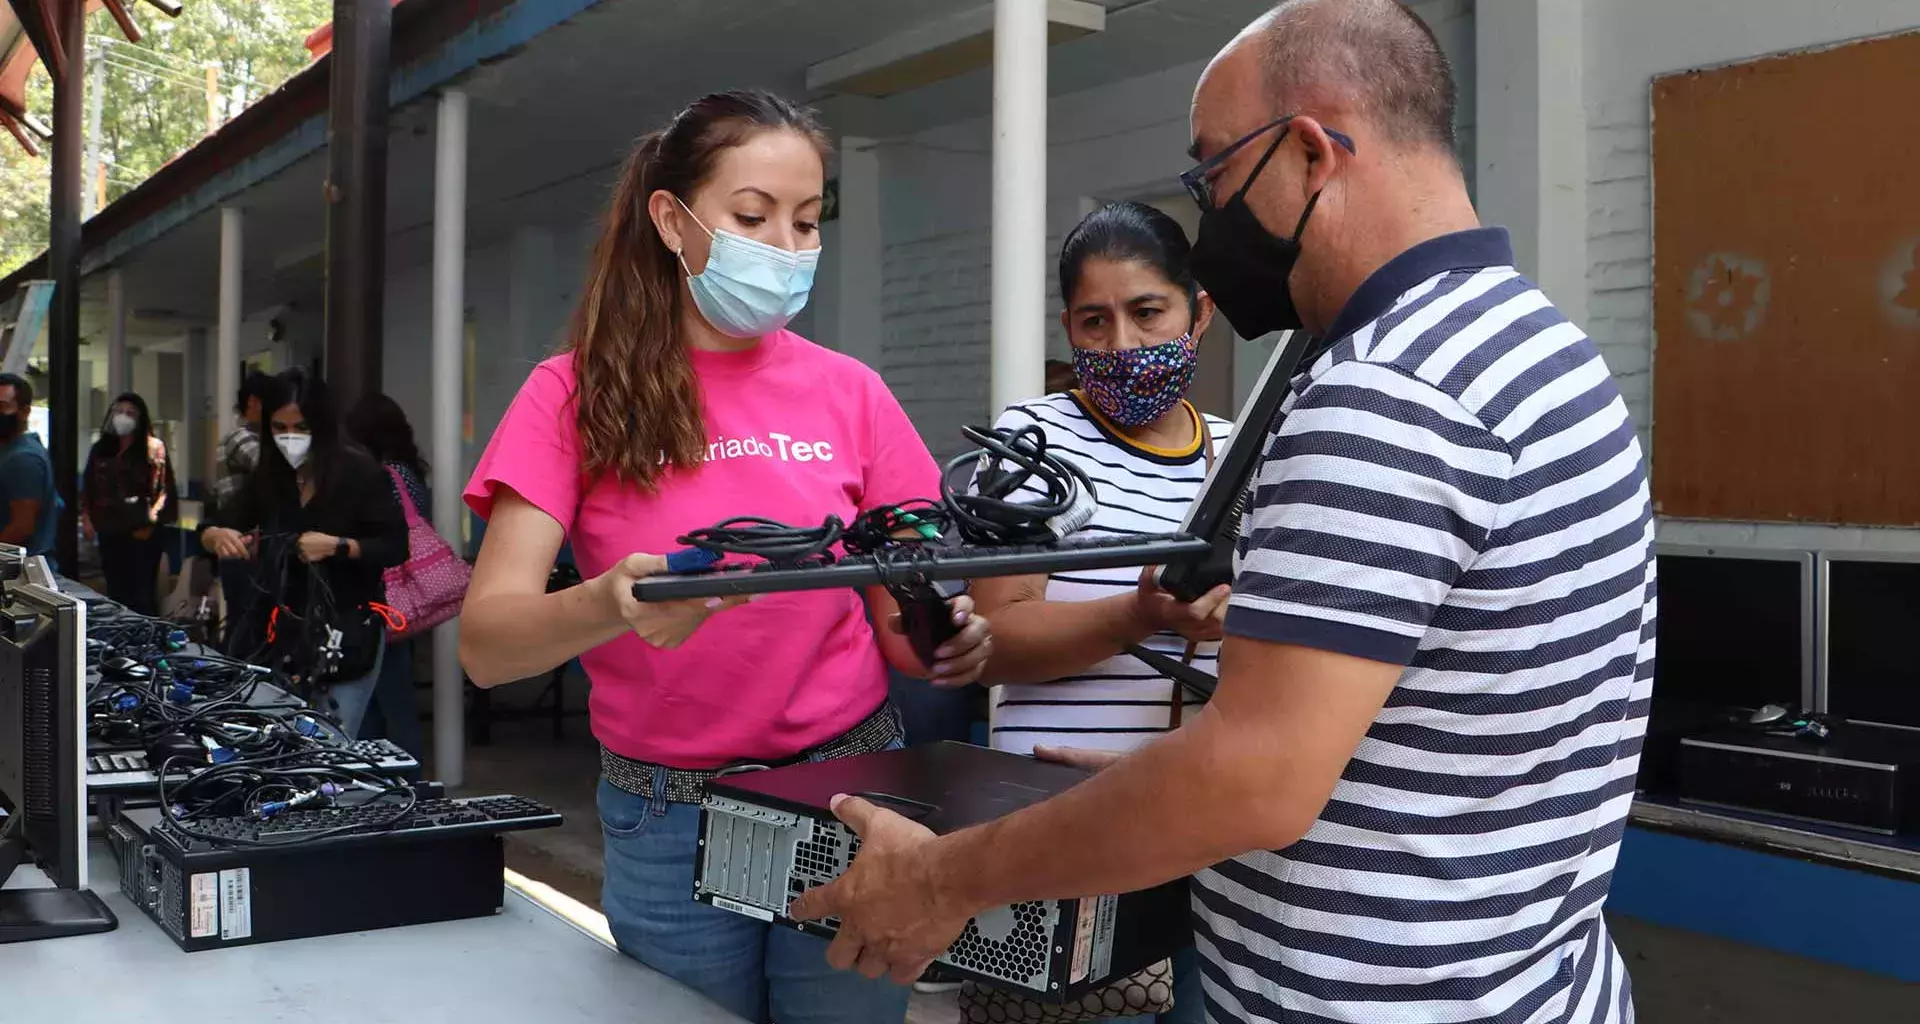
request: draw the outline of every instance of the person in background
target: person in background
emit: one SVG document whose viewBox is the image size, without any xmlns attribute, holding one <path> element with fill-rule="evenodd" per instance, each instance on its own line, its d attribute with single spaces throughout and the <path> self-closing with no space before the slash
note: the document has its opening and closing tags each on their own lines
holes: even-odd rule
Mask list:
<svg viewBox="0 0 1920 1024">
<path fill-rule="evenodd" d="M 251 559 L 266 596 L 255 604 L 255 619 L 278 610 L 269 664 L 294 655 L 289 671 L 306 679 L 314 670 L 306 623 L 316 619 L 345 633 L 343 644 L 361 670 L 329 682 L 319 706 L 332 712 L 348 734 L 358 736 L 385 658 L 385 622 L 377 608 L 384 600 L 384 570 L 407 558 L 407 529 L 389 477 L 374 458 L 349 442 L 340 430 L 323 380 L 297 368 L 273 377 L 263 390 L 259 436 L 272 438 L 246 482 L 200 533 L 203 548 L 223 560 Z"/>
<path fill-rule="evenodd" d="M 178 521 L 178 511 L 173 469 L 164 443 L 153 434 L 148 406 L 140 396 L 130 392 L 119 395 L 110 408 L 99 438 L 89 452 L 83 478 L 82 522 L 84 534 L 97 543 L 108 597 L 138 614 L 158 615 L 157 577 L 164 546 L 159 527 Z"/>
<path fill-rule="evenodd" d="M 349 413 L 346 423 L 348 437 L 382 464 L 420 517 L 432 519 L 432 497 L 427 483 L 429 468 L 420 455 L 410 423 L 399 405 L 390 397 L 377 393 L 362 398 Z M 416 660 L 413 639 L 390 642 L 363 728 L 362 738 L 387 738 L 418 757 L 424 756 L 416 683 Z M 395 501 L 404 497 L 396 488 Z"/>
<path fill-rule="evenodd" d="M 1215 314 L 1211 298 L 1196 285 L 1188 264 L 1190 246 L 1180 225 L 1165 213 L 1137 202 L 1117 202 L 1094 211 L 1064 239 L 1059 262 L 1062 318 L 1073 352 L 1071 372 L 1078 388 L 1015 404 L 1000 415 L 996 428 L 1040 428 L 1049 452 L 1081 468 L 1095 484 L 1099 506 L 1084 530 L 1105 534 L 1164 533 L 1178 529 L 1206 477 L 1216 447 L 1225 447 L 1234 425 L 1200 413 L 1184 398 L 1197 368 L 1198 344 Z M 976 580 L 970 586 L 978 608 L 997 624 L 996 652 L 981 683 L 994 686 L 993 748 L 1031 754 L 1037 744 L 1129 752 L 1197 713 L 1202 701 L 1127 652 L 1138 644 L 1215 673 L 1228 589 L 1225 585 L 1187 605 L 1160 590 L 1137 568 Z M 1175 1008 L 1161 1019 L 1182 1024 L 1204 1020 L 1198 960 L 1190 943 L 1174 960 Z"/>
<path fill-rule="evenodd" d="M 229 501 L 243 488 L 249 475 L 257 467 L 260 451 L 260 441 L 256 428 L 260 419 L 262 394 L 272 380 L 267 374 L 256 371 L 248 374 L 236 395 L 234 408 L 237 418 L 236 425 L 219 441 L 216 467 L 217 477 L 212 491 L 216 507 Z"/>
<path fill-rule="evenodd" d="M 0 374 L 0 516 L 4 516 L 4 526 L 0 526 L 0 542 L 22 547 L 31 555 L 52 555 L 59 507 L 51 460 L 39 437 L 28 428 L 29 414 L 33 400 L 33 387 L 27 379 L 14 374 Z"/>
<path fill-rule="evenodd" d="M 1125 755 L 1080 750 L 1070 758 L 1099 772 L 1066 792 L 979 827 L 942 835 L 855 796 L 836 803 L 864 840 L 850 871 L 790 908 L 796 918 L 839 917 L 834 964 L 911 978 L 981 910 L 1028 900 L 1124 892 L 1189 876 L 1210 1021 L 1631 1023 L 1631 983 L 1602 913 L 1631 803 L 1651 688 L 1656 620 L 1653 511 L 1633 421 L 1597 347 L 1516 269 L 1507 232 L 1479 225 L 1455 143 L 1456 90 L 1445 52 L 1419 16 L 1393 0 L 1290 0 L 1242 32 L 1203 71 L 1191 106 L 1193 167 L 1181 177 L 1203 214 L 1190 260 L 1196 277 L 1241 337 L 1303 329 L 1312 341 L 1291 380 L 1250 487 L 1214 697 L 1189 723 Z"/>
<path fill-rule="evenodd" d="M 807 301 L 819 255 L 827 138 L 812 113 L 757 89 L 706 96 L 642 139 L 619 174 L 563 353 L 538 365 L 509 407 L 473 474 L 464 499 L 488 523 L 462 613 L 461 663 L 481 687 L 537 676 L 578 657 L 592 683 L 589 716 L 603 753 L 598 799 L 605 849 L 604 913 L 620 950 L 752 1021 L 786 1024 L 898 1024 L 906 1014 L 907 989 L 831 971 L 822 939 L 690 901 L 706 781 L 725 767 L 850 756 L 899 746 L 902 726 L 887 694 L 887 668 L 964 683 L 975 679 L 990 648 L 987 623 L 963 596 L 947 608 L 962 629 L 924 666 L 899 628 L 897 606 L 883 588 L 764 595 L 745 607 L 741 601 L 638 603 L 631 592 L 636 579 L 663 571 L 678 536 L 745 514 L 816 529 L 829 513 L 843 520 L 939 493 L 939 469 L 902 409 L 873 369 L 785 330 Z M 586 583 L 547 594 L 548 574 L 563 543 L 570 543 Z"/>
<path fill-rule="evenodd" d="M 212 491 L 214 510 L 233 499 L 243 487 L 259 461 L 260 441 L 256 428 L 261 418 L 261 397 L 271 378 L 255 370 L 247 375 L 235 398 L 236 425 L 219 441 L 216 463 L 216 478 Z M 257 640 L 233 636 L 233 625 L 250 621 L 248 610 L 258 591 L 249 561 L 216 559 L 221 589 L 224 600 L 229 646 L 251 647 Z"/>
</svg>

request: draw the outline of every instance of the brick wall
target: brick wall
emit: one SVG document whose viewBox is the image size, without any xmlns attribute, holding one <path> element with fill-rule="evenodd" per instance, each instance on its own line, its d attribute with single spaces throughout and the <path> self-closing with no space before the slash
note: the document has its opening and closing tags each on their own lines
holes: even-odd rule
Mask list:
<svg viewBox="0 0 1920 1024">
<path fill-rule="evenodd" d="M 934 235 L 884 246 L 882 375 L 938 458 L 950 457 L 961 445 L 959 427 L 983 421 L 988 406 L 990 293 L 988 284 L 990 233 L 985 228 Z"/>
</svg>

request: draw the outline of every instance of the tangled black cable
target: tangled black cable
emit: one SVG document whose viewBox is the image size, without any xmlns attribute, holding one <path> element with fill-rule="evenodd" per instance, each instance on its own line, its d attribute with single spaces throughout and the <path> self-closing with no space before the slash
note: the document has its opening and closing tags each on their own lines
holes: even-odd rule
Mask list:
<svg viewBox="0 0 1920 1024">
<path fill-rule="evenodd" d="M 878 506 L 859 515 L 846 528 L 842 541 L 844 547 L 851 554 L 875 555 L 904 548 L 918 549 L 929 544 L 938 544 L 944 541 L 952 520 L 946 505 L 930 499 L 916 498 L 893 505 Z"/>
<path fill-rule="evenodd" d="M 1048 452 L 1044 433 L 1037 424 L 1015 430 L 969 427 L 963 433 L 979 447 L 948 462 L 942 474 L 940 499 L 916 498 L 867 510 L 848 523 L 830 514 L 819 527 L 796 527 L 759 516 L 741 516 L 683 534 L 677 542 L 719 559 L 729 555 L 757 557 L 775 565 L 791 567 L 832 562 L 836 542 L 849 554 L 871 556 L 889 576 L 909 577 L 912 564 L 932 550 L 962 540 L 979 546 L 1053 542 L 1084 525 L 1098 501 L 1094 483 L 1079 467 Z M 1040 495 L 1018 501 L 1012 497 L 1024 488 L 1038 489 Z"/>
<path fill-rule="evenodd" d="M 159 804 L 168 825 L 187 837 L 228 846 L 281 846 L 312 842 L 348 832 L 364 833 L 390 830 L 400 825 L 413 810 L 418 796 L 408 782 L 347 763 L 357 757 L 345 751 L 317 748 L 284 754 L 240 759 L 201 770 L 171 788 L 166 780 L 185 758 L 170 758 L 160 766 Z M 264 823 L 282 813 L 311 806 L 336 807 L 334 798 L 352 789 L 374 794 L 367 803 L 398 796 L 391 814 L 377 821 L 350 820 L 336 826 L 274 838 L 221 834 L 203 829 L 192 823 L 209 819 L 241 817 Z"/>
<path fill-rule="evenodd" d="M 713 526 L 696 529 L 678 538 L 677 542 L 717 556 L 738 555 L 762 558 L 777 565 L 796 565 L 833 559 L 830 550 L 846 533 L 846 526 L 840 517 L 829 515 L 819 527 L 795 527 L 762 517 L 752 516 L 733 517 Z"/>
<path fill-rule="evenodd" d="M 87 653 L 89 667 L 96 667 L 108 651 L 144 663 L 181 649 L 190 640 L 182 624 L 134 612 L 115 602 L 103 601 L 89 608 L 87 633 L 90 642 Z"/>
<path fill-rule="evenodd" d="M 942 476 L 942 500 L 954 526 L 971 544 L 998 545 L 1048 542 L 1061 539 L 1078 528 L 1091 513 L 1098 495 L 1094 483 L 1079 467 L 1048 452 L 1044 433 L 1037 423 L 1016 430 L 964 427 L 964 435 L 980 447 L 948 461 Z M 1042 495 L 1018 502 L 1010 498 L 1030 484 L 1036 484 Z"/>
</svg>

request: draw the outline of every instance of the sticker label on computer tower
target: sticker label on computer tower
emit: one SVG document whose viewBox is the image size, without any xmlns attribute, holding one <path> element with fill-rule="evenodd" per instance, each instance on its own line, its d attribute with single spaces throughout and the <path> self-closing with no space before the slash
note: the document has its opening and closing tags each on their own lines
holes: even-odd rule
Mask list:
<svg viewBox="0 0 1920 1024">
<path fill-rule="evenodd" d="M 245 867 L 219 871 L 220 914 L 220 936 L 223 942 L 251 938 L 251 906 L 250 869 Z"/>
<path fill-rule="evenodd" d="M 1105 979 L 1110 974 L 1119 896 L 1101 896 L 1097 901 L 1097 912 L 1093 929 L 1092 949 L 1093 975 L 1096 979 Z"/>
<path fill-rule="evenodd" d="M 211 937 L 219 933 L 218 874 L 209 872 L 192 874 L 190 880 L 189 917 L 189 938 Z"/>
<path fill-rule="evenodd" d="M 1077 916 L 1073 931 L 1074 950 L 1069 982 L 1076 984 L 1085 980 L 1091 966 L 1092 944 L 1096 909 L 1094 900 L 1083 898 L 1077 900 Z"/>
<path fill-rule="evenodd" d="M 716 895 L 712 899 L 712 905 L 720 909 L 755 918 L 767 922 L 774 921 L 774 915 L 771 911 L 748 905 Z"/>
</svg>

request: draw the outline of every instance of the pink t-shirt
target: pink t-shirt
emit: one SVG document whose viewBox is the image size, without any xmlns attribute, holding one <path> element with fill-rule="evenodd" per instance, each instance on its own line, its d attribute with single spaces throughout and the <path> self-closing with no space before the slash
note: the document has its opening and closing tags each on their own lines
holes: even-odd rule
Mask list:
<svg viewBox="0 0 1920 1024">
<path fill-rule="evenodd" d="M 575 377 L 571 354 L 538 364 L 498 425 L 464 495 L 469 507 L 485 519 L 502 487 L 510 488 L 565 527 L 580 573 L 592 578 L 632 552 L 665 553 L 679 548 L 677 536 L 738 515 L 757 515 L 794 525 L 817 525 L 830 513 L 848 521 L 861 511 L 915 497 L 938 497 L 939 470 L 907 416 L 876 373 L 859 362 L 781 330 L 744 353 L 692 352 L 709 440 L 706 462 L 692 471 L 671 471 L 652 496 L 609 476 L 584 480 L 573 407 Z M 580 656 L 592 683 L 590 709 L 594 734 L 607 748 L 631 758 L 683 768 L 715 768 L 738 760 L 788 757 L 848 731 L 883 703 L 888 675 L 859 593 L 845 589 L 772 595 L 716 615 L 678 649 L 660 650 L 629 634 Z"/>
</svg>

